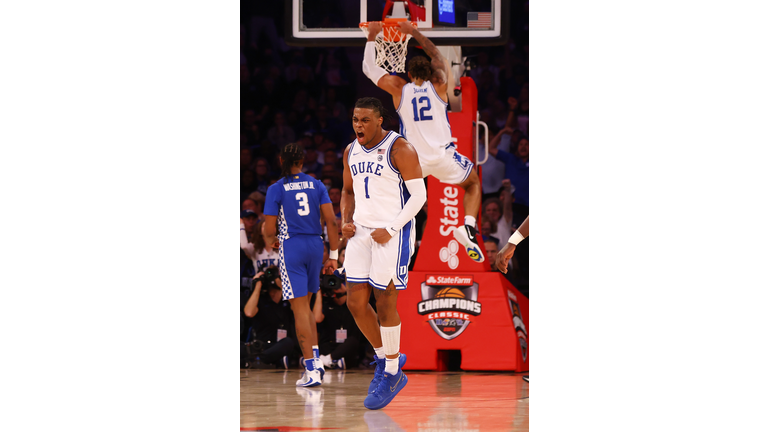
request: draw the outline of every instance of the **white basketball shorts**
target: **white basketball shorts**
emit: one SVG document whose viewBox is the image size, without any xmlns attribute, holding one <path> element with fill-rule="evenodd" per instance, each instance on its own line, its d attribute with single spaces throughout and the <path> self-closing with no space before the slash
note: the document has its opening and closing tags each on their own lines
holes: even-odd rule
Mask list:
<svg viewBox="0 0 768 432">
<path fill-rule="evenodd" d="M 376 243 L 371 236 L 374 228 L 365 227 L 355 222 L 356 233 L 348 242 L 344 264 L 347 282 L 360 283 L 367 283 L 376 288 L 384 290 L 393 280 L 396 289 L 401 290 L 406 289 L 408 280 L 408 267 L 414 251 L 415 241 L 415 219 L 412 219 L 385 244 Z"/>
<path fill-rule="evenodd" d="M 443 182 L 449 184 L 460 184 L 468 178 L 474 165 L 468 158 L 456 151 L 455 144 L 452 143 L 447 146 L 445 156 L 422 164 L 422 173 L 424 177 L 431 175 Z"/>
</svg>

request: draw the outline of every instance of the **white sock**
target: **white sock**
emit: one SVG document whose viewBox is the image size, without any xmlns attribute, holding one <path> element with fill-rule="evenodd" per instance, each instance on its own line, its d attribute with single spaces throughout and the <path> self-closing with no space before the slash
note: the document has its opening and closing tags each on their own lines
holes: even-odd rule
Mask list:
<svg viewBox="0 0 768 432">
<path fill-rule="evenodd" d="M 375 354 L 378 359 L 383 359 L 385 358 L 385 354 L 383 346 L 379 348 L 374 348 Z"/>
<path fill-rule="evenodd" d="M 398 353 L 398 357 L 393 359 L 387 358 L 386 361 L 385 372 L 390 374 L 395 376 L 398 372 L 399 366 L 399 355 Z"/>
<path fill-rule="evenodd" d="M 382 339 L 385 355 L 389 356 L 399 354 L 400 334 L 401 324 L 393 327 L 380 327 Z M 393 375 L 397 374 L 399 367 L 399 355 L 398 358 L 391 359 L 387 358 L 386 363 L 385 372 Z"/>
<path fill-rule="evenodd" d="M 320 355 L 319 358 L 322 363 L 325 367 L 330 367 L 332 361 L 330 353 L 329 355 Z"/>
<path fill-rule="evenodd" d="M 471 216 L 465 216 L 464 219 L 464 225 L 466 225 L 470 226 L 474 228 L 476 223 L 476 218 Z"/>
</svg>

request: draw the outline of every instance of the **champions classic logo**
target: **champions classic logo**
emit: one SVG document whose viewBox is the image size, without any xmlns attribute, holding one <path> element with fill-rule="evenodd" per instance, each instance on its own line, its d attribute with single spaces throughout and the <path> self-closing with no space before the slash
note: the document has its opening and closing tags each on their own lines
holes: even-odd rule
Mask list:
<svg viewBox="0 0 768 432">
<path fill-rule="evenodd" d="M 481 311 L 481 305 L 477 300 L 478 284 L 473 282 L 473 276 L 451 275 L 427 275 L 426 281 L 422 283 L 421 290 L 423 300 L 417 304 L 417 310 L 420 315 L 424 316 L 432 328 L 438 335 L 447 340 L 455 338 L 463 332 L 471 321 L 472 317 L 480 315 Z"/>
</svg>

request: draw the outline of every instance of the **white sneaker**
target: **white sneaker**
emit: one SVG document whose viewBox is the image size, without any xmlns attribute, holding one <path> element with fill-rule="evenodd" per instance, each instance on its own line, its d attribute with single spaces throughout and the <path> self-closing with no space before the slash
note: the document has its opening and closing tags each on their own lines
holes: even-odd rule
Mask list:
<svg viewBox="0 0 768 432">
<path fill-rule="evenodd" d="M 321 385 L 322 381 L 319 370 L 315 370 L 309 371 L 310 370 L 305 370 L 300 379 L 296 381 L 296 386 L 305 387 L 312 387 L 316 386 Z"/>
<path fill-rule="evenodd" d="M 477 232 L 474 227 L 464 225 L 454 229 L 453 234 L 457 241 L 464 246 L 469 257 L 474 261 L 479 263 L 484 261 L 484 257 L 477 240 Z"/>
</svg>

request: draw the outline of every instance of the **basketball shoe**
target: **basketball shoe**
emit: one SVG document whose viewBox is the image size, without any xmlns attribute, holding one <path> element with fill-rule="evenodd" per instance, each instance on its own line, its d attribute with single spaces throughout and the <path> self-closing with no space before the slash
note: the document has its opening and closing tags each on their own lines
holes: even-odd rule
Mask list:
<svg viewBox="0 0 768 432">
<path fill-rule="evenodd" d="M 316 369 L 312 370 L 305 369 L 300 379 L 296 381 L 296 386 L 303 387 L 312 387 L 316 386 L 321 385 L 322 379 L 319 370 Z"/>
<path fill-rule="evenodd" d="M 316 362 L 319 363 L 319 366 L 315 365 L 320 372 L 321 382 L 324 377 L 325 373 L 324 364 L 323 366 L 322 362 Z M 304 360 L 304 356 L 300 357 L 299 362 L 300 366 L 302 366 L 306 367 Z"/>
<path fill-rule="evenodd" d="M 378 384 L 381 380 L 383 378 L 386 365 L 386 358 L 380 359 L 375 356 L 375 360 L 370 365 L 376 364 L 374 373 L 374 377 L 372 381 L 369 386 L 368 393 L 369 395 L 377 388 Z M 397 369 L 402 369 L 407 359 L 405 354 L 400 353 L 399 360 L 399 368 Z"/>
<path fill-rule="evenodd" d="M 369 409 L 373 410 L 380 409 L 388 405 L 397 394 L 404 388 L 408 381 L 407 377 L 401 369 L 395 376 L 384 372 L 383 377 L 379 382 L 375 390 L 366 397 L 364 401 L 364 406 Z"/>
<path fill-rule="evenodd" d="M 456 240 L 465 247 L 467 253 L 470 258 L 471 259 L 476 262 L 484 262 L 484 257 L 477 240 L 477 232 L 475 228 L 467 225 L 464 225 L 453 230 L 453 234 Z"/>
</svg>

